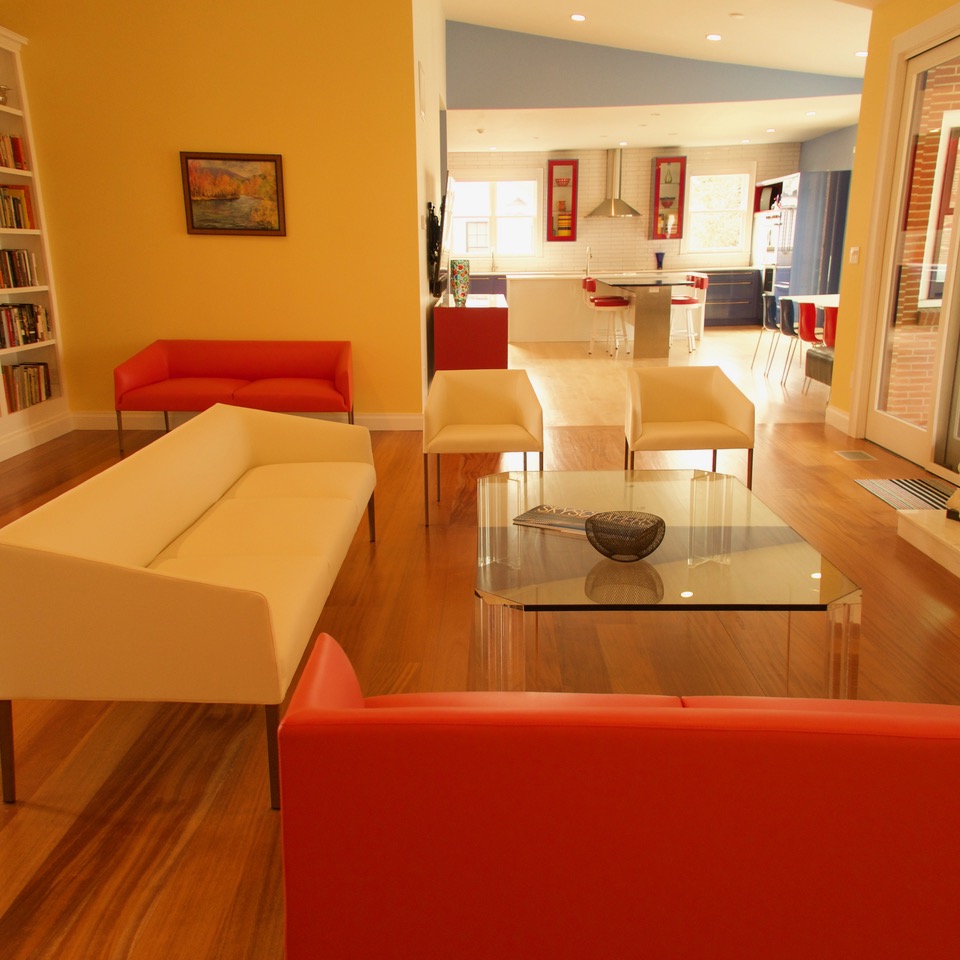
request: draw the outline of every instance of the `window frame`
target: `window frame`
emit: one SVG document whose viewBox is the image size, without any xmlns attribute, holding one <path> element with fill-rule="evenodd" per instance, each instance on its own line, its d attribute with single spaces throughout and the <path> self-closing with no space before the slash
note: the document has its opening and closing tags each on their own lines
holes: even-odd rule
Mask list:
<svg viewBox="0 0 960 960">
<path fill-rule="evenodd" d="M 496 220 L 499 219 L 495 212 L 490 213 L 492 242 L 488 252 L 471 256 L 492 257 L 498 263 L 526 260 L 543 256 L 543 239 L 540 225 L 543 219 L 544 209 L 545 175 L 541 167 L 524 167 L 480 168 L 464 168 L 451 171 L 458 184 L 466 182 L 477 182 L 488 183 L 510 181 L 534 181 L 536 185 L 536 209 L 533 216 L 532 245 L 529 253 L 515 254 L 500 253 L 496 245 Z M 456 251 L 452 249 L 450 255 L 454 257 L 471 257 L 469 253 Z M 453 219 L 462 219 L 456 215 L 456 201 L 454 201 Z"/>
<path fill-rule="evenodd" d="M 685 188 L 685 207 L 683 235 L 680 240 L 680 253 L 708 257 L 718 265 L 735 265 L 748 264 L 752 255 L 753 200 L 756 182 L 756 161 L 741 159 L 697 160 L 688 157 Z M 745 192 L 745 205 L 741 215 L 742 223 L 742 244 L 735 250 L 720 251 L 703 249 L 693 244 L 693 220 L 702 211 L 695 211 L 692 205 L 691 179 L 695 177 L 716 175 L 747 176 L 747 184 Z"/>
</svg>

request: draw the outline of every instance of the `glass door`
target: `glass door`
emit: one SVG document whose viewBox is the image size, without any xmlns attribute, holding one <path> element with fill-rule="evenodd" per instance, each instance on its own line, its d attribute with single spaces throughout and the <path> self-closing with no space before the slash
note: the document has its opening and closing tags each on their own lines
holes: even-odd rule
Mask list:
<svg viewBox="0 0 960 960">
<path fill-rule="evenodd" d="M 953 224 L 958 182 L 958 144 L 960 140 L 960 90 L 955 81 L 960 68 L 960 38 L 910 60 L 899 150 L 900 193 L 892 214 L 897 219 L 886 254 L 885 285 L 881 299 L 886 319 L 880 330 L 871 385 L 872 405 L 867 418 L 867 437 L 918 464 L 929 465 L 934 459 L 948 461 L 951 435 L 956 443 L 958 398 L 953 395 L 957 371 L 957 244 Z M 960 457 L 954 457 L 948 469 L 955 470 Z"/>
</svg>

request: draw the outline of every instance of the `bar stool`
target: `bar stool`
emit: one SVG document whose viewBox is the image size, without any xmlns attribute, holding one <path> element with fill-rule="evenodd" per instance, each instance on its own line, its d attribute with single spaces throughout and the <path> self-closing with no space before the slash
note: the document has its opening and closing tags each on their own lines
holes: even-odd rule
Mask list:
<svg viewBox="0 0 960 960">
<path fill-rule="evenodd" d="M 704 322 L 705 306 L 709 278 L 704 274 L 688 274 L 687 278 L 693 288 L 693 295 L 686 294 L 671 297 L 671 308 L 670 340 L 686 337 L 688 344 L 688 352 L 693 352 L 696 348 L 696 342 L 698 335 L 702 336 Z"/>
<path fill-rule="evenodd" d="M 594 315 L 591 330 L 591 339 L 587 354 L 592 354 L 595 342 L 598 338 L 598 325 L 605 341 L 607 352 L 612 355 L 616 353 L 619 347 L 619 338 L 622 334 L 626 353 L 630 354 L 630 345 L 627 333 L 628 312 L 633 305 L 632 297 L 617 295 L 597 295 L 597 280 L 586 276 L 582 282 L 583 297 L 587 306 L 592 310 Z"/>
</svg>

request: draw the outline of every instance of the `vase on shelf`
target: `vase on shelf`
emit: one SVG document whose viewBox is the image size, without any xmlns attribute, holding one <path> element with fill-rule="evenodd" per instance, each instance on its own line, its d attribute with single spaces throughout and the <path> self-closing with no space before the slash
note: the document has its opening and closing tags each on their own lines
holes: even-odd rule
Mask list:
<svg viewBox="0 0 960 960">
<path fill-rule="evenodd" d="M 449 264 L 450 276 L 450 286 L 455 306 L 465 306 L 470 285 L 469 266 L 469 260 L 463 259 L 451 259 Z"/>
<path fill-rule="evenodd" d="M 655 255 L 657 267 L 658 270 L 662 270 L 665 252 L 661 251 L 657 251 Z"/>
</svg>

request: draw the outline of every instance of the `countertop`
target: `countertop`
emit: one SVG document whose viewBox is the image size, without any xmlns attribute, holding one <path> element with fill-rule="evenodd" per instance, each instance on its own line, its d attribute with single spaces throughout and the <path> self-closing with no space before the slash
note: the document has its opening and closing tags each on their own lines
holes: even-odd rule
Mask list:
<svg viewBox="0 0 960 960">
<path fill-rule="evenodd" d="M 644 282 L 655 282 L 659 276 L 661 282 L 666 282 L 668 277 L 672 279 L 681 276 L 684 280 L 689 272 L 739 272 L 762 269 L 754 266 L 737 266 L 735 267 L 695 267 L 680 269 L 666 269 L 662 271 L 624 271 L 594 270 L 591 275 L 595 278 L 607 282 L 612 280 L 621 283 L 629 279 L 638 279 Z M 582 279 L 584 275 L 583 271 L 521 272 L 484 270 L 471 272 L 471 276 L 484 277 L 504 277 L 509 280 L 522 279 L 538 280 Z"/>
</svg>

